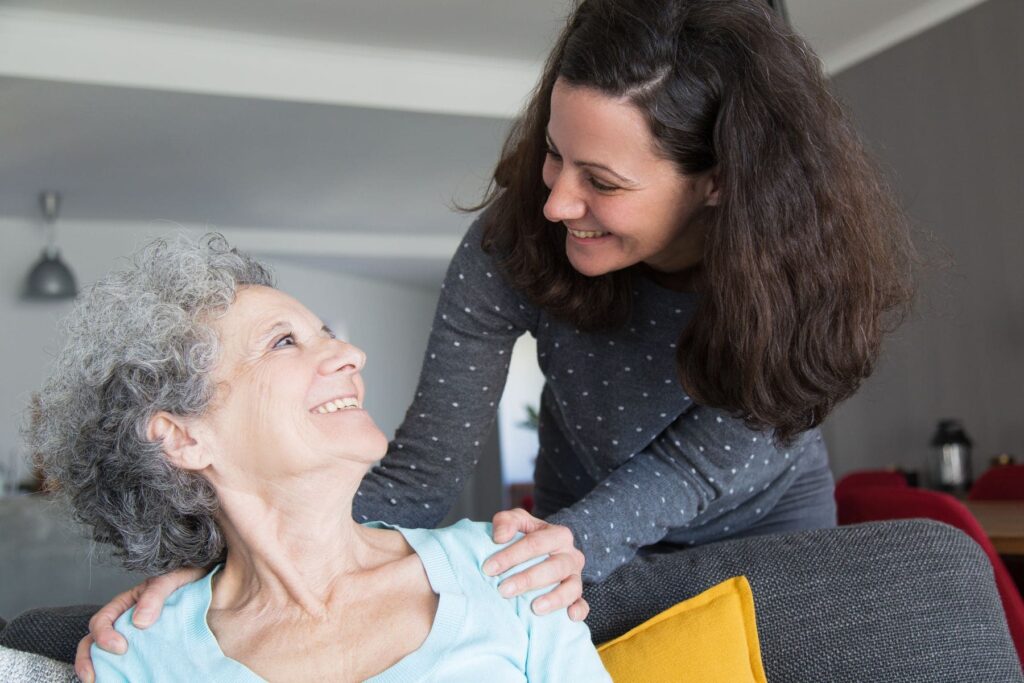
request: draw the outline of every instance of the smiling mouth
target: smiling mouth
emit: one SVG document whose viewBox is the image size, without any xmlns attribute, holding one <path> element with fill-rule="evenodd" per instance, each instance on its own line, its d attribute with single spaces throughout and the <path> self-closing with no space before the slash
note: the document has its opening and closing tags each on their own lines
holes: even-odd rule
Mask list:
<svg viewBox="0 0 1024 683">
<path fill-rule="evenodd" d="M 347 410 L 360 409 L 361 407 L 358 400 L 354 397 L 343 397 L 328 401 L 310 410 L 313 413 L 324 414 Z"/>
<path fill-rule="evenodd" d="M 566 228 L 570 235 L 579 239 L 594 239 L 606 236 L 610 233 L 597 231 L 586 231 L 574 230 L 570 228 Z"/>
</svg>

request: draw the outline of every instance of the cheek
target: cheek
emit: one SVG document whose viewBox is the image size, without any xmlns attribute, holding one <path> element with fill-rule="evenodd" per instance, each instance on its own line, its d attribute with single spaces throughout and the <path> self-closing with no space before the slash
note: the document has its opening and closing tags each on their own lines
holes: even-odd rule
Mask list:
<svg viewBox="0 0 1024 683">
<path fill-rule="evenodd" d="M 260 435 L 262 439 L 271 436 L 270 430 L 283 425 L 285 419 L 291 419 L 290 407 L 284 397 L 288 395 L 274 380 L 273 374 L 264 370 L 257 370 L 250 376 L 248 381 L 235 387 L 234 391 L 238 393 L 237 399 L 243 408 L 239 416 L 244 422 L 238 427 L 249 430 L 255 435 Z"/>
<path fill-rule="evenodd" d="M 253 384 L 250 388 L 256 401 L 256 413 L 255 417 L 261 425 L 272 424 L 268 419 L 275 410 L 274 401 L 273 384 L 265 373 L 261 373 L 256 376 Z"/>
</svg>

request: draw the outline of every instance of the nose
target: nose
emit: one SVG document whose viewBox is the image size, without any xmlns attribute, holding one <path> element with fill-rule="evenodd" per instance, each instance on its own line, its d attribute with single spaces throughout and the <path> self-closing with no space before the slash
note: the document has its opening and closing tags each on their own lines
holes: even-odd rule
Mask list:
<svg viewBox="0 0 1024 683">
<path fill-rule="evenodd" d="M 587 210 L 586 204 L 573 179 L 564 169 L 551 180 L 549 195 L 544 205 L 543 210 L 544 215 L 548 221 L 555 223 L 571 220 L 577 220 L 583 218 Z"/>
<path fill-rule="evenodd" d="M 330 339 L 325 341 L 325 350 L 319 366 L 319 374 L 326 375 L 340 373 L 354 374 L 360 371 L 365 366 L 366 356 L 362 350 L 355 346 L 344 341 L 335 339 Z"/>
</svg>

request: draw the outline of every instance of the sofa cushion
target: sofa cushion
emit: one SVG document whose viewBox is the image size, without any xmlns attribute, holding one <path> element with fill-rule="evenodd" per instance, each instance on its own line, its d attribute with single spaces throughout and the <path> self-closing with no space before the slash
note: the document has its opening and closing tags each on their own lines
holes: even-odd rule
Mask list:
<svg viewBox="0 0 1024 683">
<path fill-rule="evenodd" d="M 73 662 L 78 642 L 88 633 L 88 621 L 100 608 L 96 605 L 78 605 L 58 608 L 42 608 L 27 611 L 10 621 L 0 633 L 0 646 L 36 654 L 52 659 L 64 662 Z M 8 680 L 0 677 L 0 681 Z"/>
<path fill-rule="evenodd" d="M 0 681 L 20 681 L 36 683 L 67 683 L 76 680 L 72 666 L 66 663 L 55 661 L 42 656 L 0 646 Z"/>
<path fill-rule="evenodd" d="M 707 683 L 766 683 L 758 641 L 753 599 L 747 579 L 741 576 L 727 580 L 696 596 L 673 606 L 598 649 L 604 664 L 616 683 L 654 683 L 680 681 L 701 681 Z"/>
</svg>

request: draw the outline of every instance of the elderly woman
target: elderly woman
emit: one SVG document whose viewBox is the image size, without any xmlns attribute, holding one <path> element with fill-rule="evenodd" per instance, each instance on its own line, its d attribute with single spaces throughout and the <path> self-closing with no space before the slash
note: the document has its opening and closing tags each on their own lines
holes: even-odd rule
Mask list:
<svg viewBox="0 0 1024 683">
<path fill-rule="evenodd" d="M 116 624 L 131 646 L 123 656 L 92 649 L 98 680 L 252 680 L 435 681 L 608 680 L 584 624 L 570 621 L 564 610 L 550 616 L 536 617 L 529 607 L 531 593 L 506 601 L 496 588 L 502 577 L 486 577 L 480 566 L 495 550 L 488 525 L 464 521 L 444 530 L 417 530 L 353 521 L 352 502 L 364 474 L 386 451 L 388 441 L 363 407 L 362 351 L 339 339 L 301 303 L 274 288 L 267 270 L 214 235 L 199 242 L 155 243 L 136 255 L 131 267 L 108 277 L 84 294 L 67 321 L 67 342 L 50 379 L 34 401 L 29 432 L 32 448 L 52 486 L 64 494 L 97 540 L 112 544 L 125 567 L 152 573 L 184 567 L 215 567 L 200 580 L 180 588 L 167 602 L 161 620 L 145 631 L 133 627 L 129 611 Z"/>
</svg>

